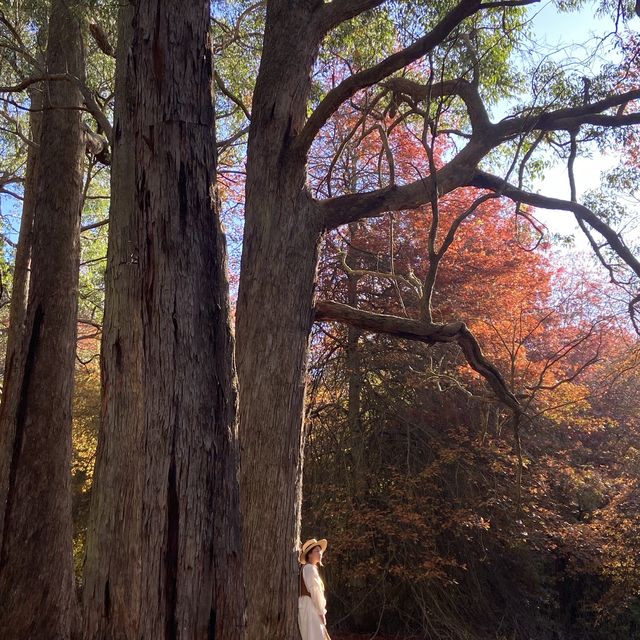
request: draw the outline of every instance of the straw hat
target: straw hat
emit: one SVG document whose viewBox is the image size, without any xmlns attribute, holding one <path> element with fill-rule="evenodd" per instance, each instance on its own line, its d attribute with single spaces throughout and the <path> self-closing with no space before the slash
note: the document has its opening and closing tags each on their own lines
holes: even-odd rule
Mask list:
<svg viewBox="0 0 640 640">
<path fill-rule="evenodd" d="M 307 552 L 317 546 L 321 546 L 320 547 L 323 553 L 327 547 L 327 539 L 316 540 L 315 537 L 304 542 L 300 550 L 299 559 L 299 563 L 303 565 L 307 563 L 306 556 Z"/>
</svg>

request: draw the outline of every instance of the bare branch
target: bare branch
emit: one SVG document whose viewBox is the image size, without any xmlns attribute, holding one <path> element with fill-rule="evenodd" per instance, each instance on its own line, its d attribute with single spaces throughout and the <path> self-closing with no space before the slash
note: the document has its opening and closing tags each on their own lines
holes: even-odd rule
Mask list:
<svg viewBox="0 0 640 640">
<path fill-rule="evenodd" d="M 238 131 L 228 138 L 220 141 L 217 141 L 216 146 L 219 152 L 231 146 L 235 143 L 241 138 L 249 132 L 249 126 L 246 126 Z"/>
<path fill-rule="evenodd" d="M 8 86 L 0 86 L 0 93 L 17 93 L 25 90 L 29 87 L 40 82 L 59 81 L 69 81 L 74 83 L 82 95 L 87 110 L 94 118 L 111 144 L 112 140 L 112 127 L 108 119 L 96 101 L 92 93 L 83 81 L 69 73 L 59 73 L 57 74 L 48 74 L 26 78 L 17 84 Z"/>
<path fill-rule="evenodd" d="M 2 47 L 10 49 L 18 53 L 25 58 L 25 60 L 35 68 L 40 66 L 37 59 L 30 54 L 27 47 L 22 39 L 18 29 L 7 18 L 4 12 L 0 11 L 0 24 L 4 25 L 12 36 L 17 44 L 16 46 L 10 46 L 5 43 Z"/>
<path fill-rule="evenodd" d="M 99 49 L 106 55 L 115 59 L 115 51 L 113 46 L 109 40 L 108 36 L 102 27 L 96 23 L 89 23 L 89 31 Z"/>
<path fill-rule="evenodd" d="M 322 201 L 319 206 L 321 212 L 322 228 L 326 230 L 334 229 L 342 225 L 368 217 L 375 217 L 389 211 L 416 208 L 429 201 L 431 192 L 433 188 L 431 181 L 425 179 L 407 185 L 397 186 L 392 186 L 364 193 L 350 194 Z"/>
<path fill-rule="evenodd" d="M 466 185 L 496 191 L 516 202 L 520 202 L 545 209 L 569 211 L 600 234 L 607 242 L 613 251 L 632 269 L 636 276 L 640 277 L 640 262 L 626 245 L 619 234 L 591 210 L 582 204 L 561 199 L 548 197 L 528 192 L 505 182 L 502 178 L 478 170 L 473 179 Z"/>
<path fill-rule="evenodd" d="M 480 108 L 481 102 L 470 110 L 477 123 L 469 143 L 444 167 L 435 174 L 409 184 L 325 200 L 319 204 L 324 216 L 322 223 L 327 230 L 344 224 L 390 211 L 415 208 L 431 201 L 437 184 L 437 191 L 440 196 L 462 186 L 470 186 L 474 178 L 480 175 L 476 170 L 477 165 L 490 150 L 515 137 L 537 131 L 567 130 L 574 131 L 582 124 L 602 124 L 606 126 L 623 126 L 640 120 L 640 114 L 609 116 L 600 112 L 640 98 L 640 89 L 613 95 L 592 104 L 509 118 L 495 124 L 485 121 Z M 459 96 L 462 90 L 466 97 L 465 104 L 475 104 L 477 92 L 471 83 L 457 80 L 444 82 L 434 85 L 445 96 L 449 90 Z M 395 84 L 419 98 L 429 87 L 410 82 L 394 80 L 389 85 Z M 593 228 L 602 233 L 596 225 L 604 225 L 604 234 L 616 234 L 595 216 Z M 565 209 L 564 205 L 550 208 Z M 516 187 L 508 185 L 512 192 Z"/>
<path fill-rule="evenodd" d="M 429 176 L 401 186 L 394 186 L 363 193 L 346 195 L 324 200 L 317 204 L 321 213 L 320 223 L 322 228 L 327 230 L 336 228 L 344 224 L 370 217 L 375 217 L 387 212 L 414 209 L 432 201 L 437 184 L 437 195 L 448 193 L 454 189 L 465 185 L 467 180 L 471 180 L 476 171 L 476 166 L 492 147 L 491 141 L 481 136 L 475 137 L 444 167 L 433 176 Z"/>
<path fill-rule="evenodd" d="M 495 131 L 499 138 L 505 140 L 524 131 L 546 131 L 561 130 L 572 131 L 584 124 L 589 124 L 601 126 L 627 126 L 640 122 L 640 114 L 636 113 L 629 114 L 611 115 L 603 114 L 602 112 L 640 98 L 640 88 L 619 94 L 614 94 L 603 99 L 586 105 L 564 108 L 533 114 L 528 114 L 512 118 L 508 118 L 494 125 Z"/>
<path fill-rule="evenodd" d="M 349 266 L 346 261 L 347 253 L 341 250 L 340 255 L 340 265 L 343 271 L 348 275 L 356 277 L 368 277 L 389 280 L 395 283 L 401 282 L 409 287 L 415 293 L 417 297 L 421 297 L 422 293 L 422 284 L 412 272 L 408 278 L 394 271 L 388 272 L 384 272 L 365 269 L 355 269 Z"/>
<path fill-rule="evenodd" d="M 629 314 L 634 328 L 637 334 L 640 335 L 640 324 L 637 317 L 637 311 L 636 307 L 640 302 L 640 294 L 637 294 L 629 303 L 628 310 L 629 308 Z"/>
<path fill-rule="evenodd" d="M 214 72 L 214 77 L 216 84 L 222 93 L 241 109 L 245 115 L 248 120 L 251 120 L 251 115 L 248 109 L 244 104 L 241 99 L 232 93 L 226 86 L 223 80 L 216 70 Z"/>
<path fill-rule="evenodd" d="M 107 218 L 97 222 L 88 224 L 81 227 L 81 232 L 85 232 L 91 230 L 107 225 L 109 223 L 109 219 Z"/>
<path fill-rule="evenodd" d="M 431 84 L 421 84 L 405 78 L 391 78 L 383 84 L 389 88 L 399 97 L 410 96 L 416 103 L 429 98 L 437 98 L 447 96 L 459 96 L 465 104 L 474 132 L 482 127 L 487 127 L 491 126 L 487 112 L 477 89 L 473 83 L 463 79 L 448 80 Z"/>
<path fill-rule="evenodd" d="M 440 324 L 381 314 L 360 310 L 341 303 L 326 301 L 318 301 L 315 307 L 315 321 L 336 321 L 368 331 L 393 335 L 401 338 L 420 341 L 429 344 L 454 342 L 459 345 L 469 365 L 485 379 L 499 399 L 517 413 L 521 411 L 520 403 L 508 387 L 498 369 L 486 359 L 474 335 L 463 322 Z"/>
<path fill-rule="evenodd" d="M 71 76 L 70 79 L 75 82 L 82 95 L 86 107 L 88 111 L 93 117 L 102 131 L 103 131 L 111 147 L 113 144 L 113 130 L 112 126 L 104 112 L 98 104 L 93 94 L 86 85 L 85 83 L 78 79 Z"/>
<path fill-rule="evenodd" d="M 526 6 L 532 4 L 537 3 L 538 0 L 506 0 L 502 1 L 490 2 L 482 3 L 480 6 L 481 9 L 487 9 L 509 7 L 515 7 Z"/>
<path fill-rule="evenodd" d="M 80 317 L 79 319 L 78 317 L 78 322 L 85 325 L 91 326 L 95 328 L 100 331 L 102 330 L 102 324 L 97 322 L 91 318 Z"/>
<path fill-rule="evenodd" d="M 47 81 L 69 80 L 70 76 L 66 73 L 60 73 L 58 74 L 51 74 L 29 77 L 14 85 L 0 86 L 0 93 L 17 93 L 25 90 L 34 84 Z"/>
</svg>

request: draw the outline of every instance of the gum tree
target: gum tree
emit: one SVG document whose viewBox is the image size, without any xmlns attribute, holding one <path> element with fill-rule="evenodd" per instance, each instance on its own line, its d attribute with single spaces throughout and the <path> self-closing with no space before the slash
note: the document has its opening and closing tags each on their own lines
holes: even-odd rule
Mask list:
<svg viewBox="0 0 640 640">
<path fill-rule="evenodd" d="M 296 548 L 299 536 L 304 440 L 303 417 L 309 334 L 313 320 L 338 321 L 366 331 L 382 332 L 431 343 L 452 341 L 460 346 L 470 365 L 484 376 L 496 395 L 517 414 L 521 407 L 498 371 L 483 355 L 479 344 L 463 322 L 438 323 L 433 316 L 430 301 L 437 274 L 437 257 L 447 239 L 440 236 L 435 213 L 429 249 L 436 261 L 423 283 L 419 317 L 384 316 L 328 300 L 314 303 L 314 287 L 320 242 L 328 231 L 388 212 L 399 212 L 429 203 L 436 212 L 438 198 L 464 187 L 477 187 L 481 198 L 503 196 L 515 202 L 571 211 L 583 224 L 597 231 L 618 255 L 640 276 L 640 265 L 611 228 L 578 202 L 553 199 L 525 190 L 518 167 L 526 165 L 534 149 L 550 135 L 576 136 L 582 127 L 615 128 L 638 124 L 640 115 L 630 108 L 640 91 L 603 87 L 599 95 L 576 101 L 574 94 L 526 106 L 500 121 L 492 122 L 485 104 L 480 62 L 484 54 L 472 40 L 474 21 L 498 11 L 504 20 L 529 0 L 486 2 L 466 0 L 429 12 L 423 33 L 374 64 L 350 71 L 319 98 L 312 98 L 314 65 L 326 37 L 356 16 L 366 24 L 367 11 L 398 8 L 398 3 L 370 0 L 299 1 L 268 0 L 262 56 L 253 95 L 247 150 L 244 239 L 237 311 L 237 356 L 240 394 L 241 496 L 245 529 L 245 559 L 249 566 L 259 566 L 269 557 L 269 567 L 247 586 L 249 637 L 295 638 L 296 634 Z M 438 166 L 431 159 L 428 172 L 409 183 L 395 183 L 391 170 L 380 187 L 324 199 L 314 198 L 308 184 L 307 161 L 316 137 L 338 111 L 360 93 L 376 88 L 384 94 L 390 117 L 399 111 L 422 119 L 425 155 L 433 160 L 432 146 L 455 130 L 462 144 L 452 146 L 447 163 Z M 498 150 L 513 156 L 503 175 L 493 175 L 479 167 Z M 457 46 L 467 49 L 469 65 L 447 64 L 445 52 Z M 437 116 L 447 104 L 456 103 L 459 115 L 455 122 Z M 461 212 L 459 224 L 476 209 Z"/>
</svg>

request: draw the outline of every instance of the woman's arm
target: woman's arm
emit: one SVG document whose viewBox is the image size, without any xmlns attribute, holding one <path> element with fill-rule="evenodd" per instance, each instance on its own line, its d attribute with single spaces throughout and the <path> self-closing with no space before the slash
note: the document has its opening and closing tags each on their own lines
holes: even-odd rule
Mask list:
<svg viewBox="0 0 640 640">
<path fill-rule="evenodd" d="M 310 564 L 306 564 L 303 569 L 303 578 L 310 594 L 315 608 L 319 615 L 323 620 L 326 613 L 326 602 L 323 585 L 318 572 L 316 568 Z"/>
</svg>

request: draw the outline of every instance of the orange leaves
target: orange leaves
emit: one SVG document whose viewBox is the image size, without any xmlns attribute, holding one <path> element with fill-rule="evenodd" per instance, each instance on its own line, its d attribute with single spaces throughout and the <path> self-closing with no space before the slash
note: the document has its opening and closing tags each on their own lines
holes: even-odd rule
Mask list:
<svg viewBox="0 0 640 640">
<path fill-rule="evenodd" d="M 464 321 L 476 336 L 487 358 L 496 365 L 525 410 L 516 439 L 511 418 L 496 402 L 482 379 L 468 368 L 456 344 L 424 345 L 338 326 L 320 327 L 314 339 L 309 410 L 312 447 L 306 465 L 306 517 L 334 539 L 330 584 L 345 607 L 341 614 L 360 628 L 377 629 L 380 615 L 393 625 L 448 638 L 450 620 L 484 638 L 476 621 L 488 621 L 486 637 L 502 624 L 518 637 L 537 637 L 541 626 L 565 633 L 557 606 L 571 607 L 588 628 L 617 614 L 606 606 L 616 595 L 625 604 L 640 588 L 635 558 L 640 556 L 640 504 L 634 479 L 640 472 L 639 353 L 636 340 L 616 315 L 608 291 L 587 265 L 554 250 L 541 238 L 531 210 L 517 213 L 512 205 L 493 198 L 472 209 L 481 191 L 460 188 L 428 206 L 355 223 L 328 236 L 322 256 L 319 283 L 320 295 L 371 311 L 419 319 L 430 311 L 433 322 Z M 378 188 L 389 175 L 379 168 L 380 140 L 373 131 L 358 144 L 346 145 L 332 170 L 333 190 Z M 396 181 L 414 179 L 425 156 L 409 123 L 394 131 Z M 313 162 L 318 176 L 342 139 L 338 116 Z M 353 127 L 358 111 L 340 114 Z M 580 601 L 565 602 L 574 585 Z M 427 305 L 430 274 L 435 284 Z"/>
</svg>

